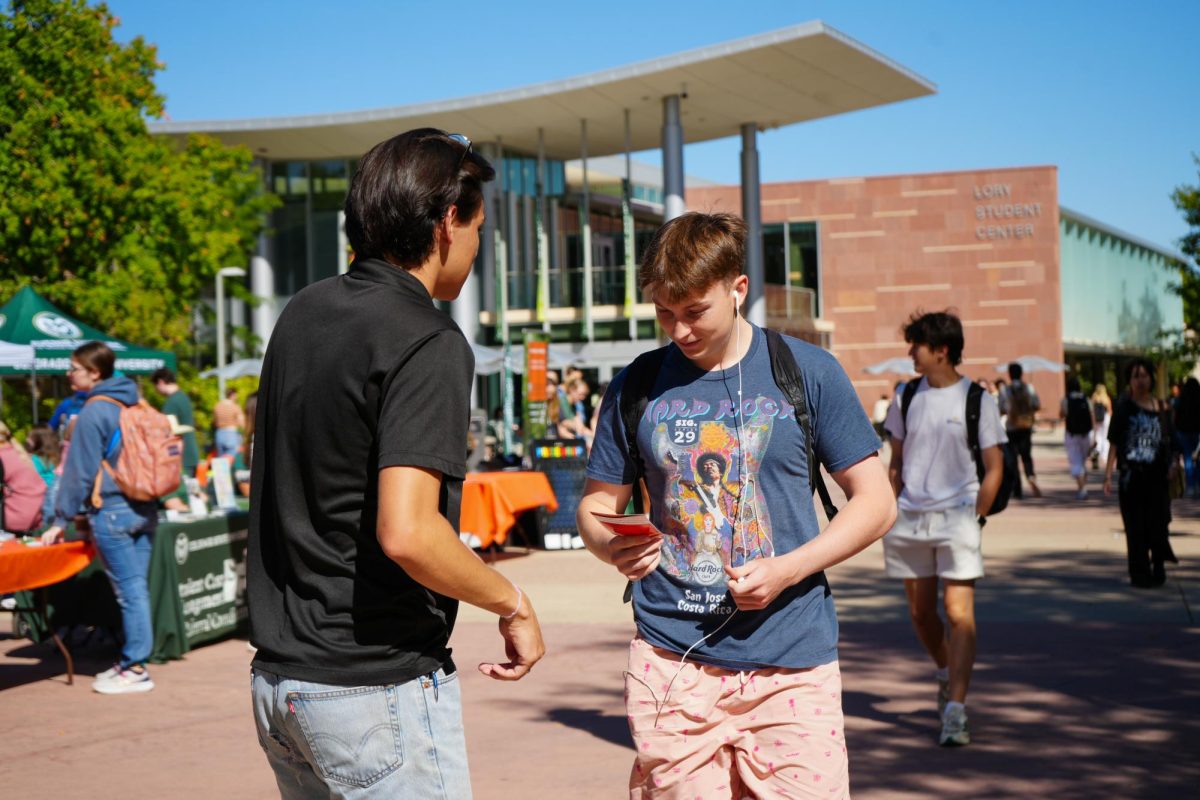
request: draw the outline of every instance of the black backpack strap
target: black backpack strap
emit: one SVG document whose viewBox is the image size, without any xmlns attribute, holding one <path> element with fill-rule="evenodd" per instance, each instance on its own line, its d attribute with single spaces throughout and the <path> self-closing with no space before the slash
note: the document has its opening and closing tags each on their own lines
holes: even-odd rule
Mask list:
<svg viewBox="0 0 1200 800">
<path fill-rule="evenodd" d="M 633 505 L 636 513 L 649 513 L 644 506 L 641 482 L 645 475 L 645 463 L 641 456 L 637 441 L 637 434 L 641 419 L 649 402 L 649 394 L 660 372 L 670 345 L 640 355 L 628 366 L 619 397 L 619 411 L 625 431 L 628 454 L 633 462 L 635 470 L 633 485 Z"/>
<path fill-rule="evenodd" d="M 827 487 L 823 479 L 815 452 L 811 420 L 807 404 L 804 378 L 791 351 L 777 331 L 764 328 L 774 380 L 794 407 L 795 415 L 805 440 L 811 482 L 820 498 L 828 520 L 832 520 L 838 511 L 832 501 Z"/>
<path fill-rule="evenodd" d="M 902 418 L 905 428 L 905 435 L 907 438 L 907 414 L 922 378 L 907 382 L 904 388 L 901 399 L 901 406 Z"/>
<path fill-rule="evenodd" d="M 969 386 L 966 407 L 966 422 L 968 446 L 975 464 L 978 480 L 982 483 L 985 472 L 979 440 L 979 430 L 983 389 L 978 383 L 971 382 Z"/>
</svg>

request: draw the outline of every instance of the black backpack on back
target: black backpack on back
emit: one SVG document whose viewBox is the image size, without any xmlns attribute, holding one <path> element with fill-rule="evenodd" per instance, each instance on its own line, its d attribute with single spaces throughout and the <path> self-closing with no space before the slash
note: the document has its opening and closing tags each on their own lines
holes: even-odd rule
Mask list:
<svg viewBox="0 0 1200 800">
<path fill-rule="evenodd" d="M 645 474 L 645 464 L 640 454 L 637 442 L 637 430 L 649 401 L 649 394 L 658 375 L 670 345 L 639 355 L 628 368 L 620 396 L 619 408 L 626 435 L 628 452 L 635 465 L 633 500 L 634 510 L 640 514 L 647 511 L 640 483 Z M 777 331 L 764 328 L 774 381 L 794 408 L 796 419 L 803 433 L 807 450 L 811 486 L 820 497 L 827 519 L 832 520 L 837 512 L 821 474 L 814 449 L 811 423 L 806 398 L 804 377 L 791 351 Z"/>
<path fill-rule="evenodd" d="M 966 422 L 968 446 L 974 462 L 978 481 L 982 484 L 985 472 L 979 440 L 979 428 L 983 389 L 978 383 L 970 382 L 966 404 Z M 1008 447 L 1001 447 L 1004 465 L 1001 482 L 991 506 L 985 516 L 990 516 L 1001 512 L 1006 508 L 1017 480 L 1019 480 L 1015 461 Z M 906 385 L 901 400 L 902 417 L 907 431 L 907 412 L 921 380 L 911 381 Z"/>
<path fill-rule="evenodd" d="M 1092 413 L 1088 399 L 1082 392 L 1072 392 L 1067 395 L 1066 404 L 1066 429 L 1068 433 L 1075 435 L 1085 435 L 1091 432 L 1093 427 Z"/>
</svg>

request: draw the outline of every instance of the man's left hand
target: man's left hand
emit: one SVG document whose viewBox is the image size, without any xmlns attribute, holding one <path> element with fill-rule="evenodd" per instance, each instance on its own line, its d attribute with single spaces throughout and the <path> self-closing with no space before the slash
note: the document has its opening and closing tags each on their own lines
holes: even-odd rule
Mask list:
<svg viewBox="0 0 1200 800">
<path fill-rule="evenodd" d="M 788 567 L 777 557 L 756 559 L 738 567 L 724 566 L 725 572 L 729 578 L 728 589 L 739 610 L 758 610 L 766 607 L 772 602 L 787 588 L 796 582 L 796 577 Z"/>
</svg>

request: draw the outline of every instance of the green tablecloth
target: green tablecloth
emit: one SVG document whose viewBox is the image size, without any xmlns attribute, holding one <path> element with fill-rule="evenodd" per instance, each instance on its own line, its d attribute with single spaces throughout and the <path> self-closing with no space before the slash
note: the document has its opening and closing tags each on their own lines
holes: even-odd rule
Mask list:
<svg viewBox="0 0 1200 800">
<path fill-rule="evenodd" d="M 245 600 L 245 561 L 248 515 L 242 511 L 195 521 L 160 523 L 155 534 L 149 573 L 149 588 L 154 636 L 151 662 L 180 658 L 194 646 L 236 632 L 247 619 Z M 49 624 L 55 628 L 81 625 L 120 629 L 120 612 L 99 558 L 72 579 L 49 588 L 48 607 Z M 23 621 L 31 638 L 40 641 L 49 635 L 45 625 L 34 615 L 24 615 Z"/>
</svg>

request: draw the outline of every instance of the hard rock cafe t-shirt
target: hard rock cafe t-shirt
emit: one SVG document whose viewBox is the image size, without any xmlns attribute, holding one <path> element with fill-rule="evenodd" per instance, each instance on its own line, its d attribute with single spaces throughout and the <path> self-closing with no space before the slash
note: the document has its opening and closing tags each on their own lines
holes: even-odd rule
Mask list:
<svg viewBox="0 0 1200 800">
<path fill-rule="evenodd" d="M 727 591 L 724 565 L 740 566 L 750 560 L 783 555 L 819 534 L 804 439 L 793 408 L 773 379 L 765 334 L 755 327 L 753 342 L 741 364 L 742 402 L 738 408 L 738 366 L 709 373 L 699 369 L 670 344 L 636 435 L 646 468 L 652 520 L 664 534 L 660 564 L 654 573 L 635 583 L 634 606 L 639 633 L 651 644 L 681 654 L 725 622 L 729 623 L 693 650 L 689 658 L 730 669 L 809 668 L 836 660 L 837 622 L 831 591 L 823 572 L 785 590 L 767 609 L 739 612 Z M 843 369 L 829 352 L 785 336 L 805 379 L 816 455 L 829 472 L 839 471 L 877 453 L 880 443 Z M 603 401 L 587 476 L 610 484 L 632 484 L 635 474 L 618 405 L 626 372 L 615 377 Z"/>
</svg>

